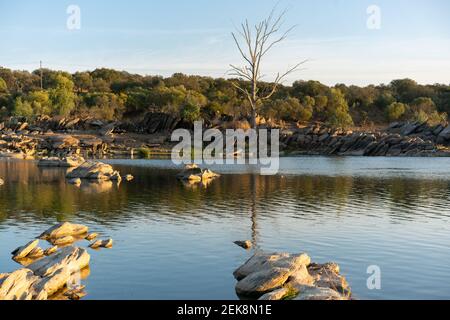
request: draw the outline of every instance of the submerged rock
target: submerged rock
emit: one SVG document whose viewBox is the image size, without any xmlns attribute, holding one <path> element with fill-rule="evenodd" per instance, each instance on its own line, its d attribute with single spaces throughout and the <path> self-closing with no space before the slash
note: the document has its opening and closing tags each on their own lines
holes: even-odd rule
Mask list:
<svg viewBox="0 0 450 320">
<path fill-rule="evenodd" d="M 309 300 L 347 300 L 351 298 L 351 294 L 349 286 L 344 277 L 340 275 L 339 265 L 333 263 L 329 263 L 321 265 L 313 263 L 307 254 L 298 254 L 276 253 L 272 254 L 258 253 L 253 256 L 233 273 L 238 282 L 236 285 L 236 291 L 239 296 L 246 297 L 255 297 L 264 300 L 279 300 L 284 299 Z"/>
</svg>

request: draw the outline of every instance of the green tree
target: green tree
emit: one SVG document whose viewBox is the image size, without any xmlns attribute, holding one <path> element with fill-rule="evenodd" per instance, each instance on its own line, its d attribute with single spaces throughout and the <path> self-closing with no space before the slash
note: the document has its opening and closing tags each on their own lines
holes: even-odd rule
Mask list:
<svg viewBox="0 0 450 320">
<path fill-rule="evenodd" d="M 407 106 L 405 104 L 397 102 L 394 102 L 387 107 L 386 111 L 388 120 L 390 121 L 394 121 L 398 120 L 404 115 L 407 110 Z"/>
<path fill-rule="evenodd" d="M 353 120 L 349 112 L 349 107 L 345 98 L 345 97 L 339 89 L 332 88 L 328 95 L 328 101 L 326 109 L 326 122 L 330 125 L 334 127 L 340 127 L 344 128 L 353 125 Z"/>
<path fill-rule="evenodd" d="M 75 106 L 75 100 L 74 85 L 72 80 L 60 74 L 55 77 L 56 88 L 50 90 L 50 99 L 54 108 L 53 113 L 54 114 L 67 116 L 74 108 Z"/>
<path fill-rule="evenodd" d="M 189 122 L 193 122 L 200 119 L 200 106 L 188 103 L 182 107 L 180 115 L 184 120 Z"/>
<path fill-rule="evenodd" d="M 6 82 L 3 78 L 0 77 L 0 94 L 4 93 L 8 93 L 8 88 Z"/>
<path fill-rule="evenodd" d="M 23 101 L 21 97 L 17 97 L 14 102 L 13 115 L 18 116 L 26 117 L 27 118 L 31 118 L 33 115 L 33 109 L 31 104 L 27 101 Z"/>
</svg>

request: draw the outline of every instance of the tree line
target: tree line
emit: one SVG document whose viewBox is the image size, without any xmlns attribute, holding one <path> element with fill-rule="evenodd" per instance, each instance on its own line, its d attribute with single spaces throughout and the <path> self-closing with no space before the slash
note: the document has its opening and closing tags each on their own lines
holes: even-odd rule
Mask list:
<svg viewBox="0 0 450 320">
<path fill-rule="evenodd" d="M 211 122 L 218 120 L 226 121 L 250 119 L 253 108 L 244 93 L 236 87 L 236 83 L 242 88 L 250 88 L 250 82 L 239 79 L 228 79 L 186 75 L 178 73 L 166 78 L 159 76 L 145 76 L 109 69 L 97 69 L 93 71 L 71 73 L 46 69 L 29 72 L 0 68 L 0 118 L 15 116 L 25 117 L 31 121 L 36 117 L 42 115 L 57 116 L 89 116 L 106 120 L 126 120 L 142 116 L 148 112 L 170 113 L 190 122 L 200 119 Z M 257 106 L 259 116 L 272 121 L 287 121 L 302 122 L 319 121 L 335 127 L 362 126 L 383 124 L 394 121 L 427 121 L 431 123 L 447 122 L 447 115 L 450 111 L 450 85 L 439 84 L 429 85 L 421 85 L 410 79 L 399 79 L 385 85 L 371 85 L 363 87 L 340 84 L 330 87 L 316 81 L 297 81 L 290 85 L 279 85 L 276 92 Z M 259 90 L 271 92 L 274 83 L 261 82 Z"/>
</svg>

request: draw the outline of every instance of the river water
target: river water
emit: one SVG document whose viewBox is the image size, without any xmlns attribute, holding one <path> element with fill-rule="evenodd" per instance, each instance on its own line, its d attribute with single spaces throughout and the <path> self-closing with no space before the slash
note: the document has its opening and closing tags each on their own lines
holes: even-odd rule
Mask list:
<svg viewBox="0 0 450 320">
<path fill-rule="evenodd" d="M 104 238 L 111 237 L 115 242 L 113 249 L 96 251 L 89 249 L 91 255 L 90 274 L 84 281 L 87 288 L 87 299 L 237 299 L 232 271 L 253 254 L 234 245 L 233 241 L 251 239 L 261 251 L 307 252 L 315 262 L 336 261 L 341 267 L 341 271 L 347 278 L 357 299 L 450 299 L 450 158 L 357 158 L 300 157 L 281 159 L 280 172 L 274 176 L 260 176 L 258 169 L 248 166 L 212 167 L 223 175 L 208 186 L 188 186 L 177 181 L 175 176 L 179 169 L 168 160 L 109 160 L 123 174 L 130 173 L 135 176 L 135 181 L 101 185 L 85 183 L 79 188 L 65 183 L 65 169 L 39 169 L 35 162 L 0 160 L 0 177 L 4 177 L 5 185 L 0 187 L 0 273 L 20 268 L 11 258 L 10 251 L 24 244 L 58 221 L 67 221 L 85 224 Z M 370 290 L 367 286 L 368 266 L 378 266 L 381 271 L 381 290 Z"/>
</svg>

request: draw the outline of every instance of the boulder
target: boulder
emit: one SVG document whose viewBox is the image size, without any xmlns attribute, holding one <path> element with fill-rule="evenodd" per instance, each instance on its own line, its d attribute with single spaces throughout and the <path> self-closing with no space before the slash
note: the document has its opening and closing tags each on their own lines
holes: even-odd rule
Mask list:
<svg viewBox="0 0 450 320">
<path fill-rule="evenodd" d="M 74 243 L 76 239 L 72 236 L 66 236 L 64 237 L 52 239 L 50 240 L 53 245 L 56 246 L 63 246 L 68 245 Z"/>
<path fill-rule="evenodd" d="M 40 259 L 27 267 L 36 275 L 43 277 L 47 277 L 53 274 L 60 269 L 68 269 L 71 273 L 78 272 L 89 265 L 90 257 L 86 249 L 74 247 L 69 246 L 62 248 L 54 254 Z"/>
<path fill-rule="evenodd" d="M 88 235 L 87 235 L 85 239 L 89 241 L 91 241 L 97 238 L 98 236 L 98 234 L 96 233 L 92 233 Z"/>
<path fill-rule="evenodd" d="M 245 240 L 247 241 L 235 241 L 234 244 L 247 250 L 251 249 L 252 247 L 253 246 L 251 241 L 249 240 Z"/>
<path fill-rule="evenodd" d="M 285 268 L 272 267 L 274 268 L 267 268 L 260 271 L 254 272 L 244 278 L 237 283 L 236 287 L 236 291 L 238 295 L 247 296 L 247 297 L 256 296 L 260 296 L 266 293 L 282 287 L 292 273 L 291 269 Z"/>
<path fill-rule="evenodd" d="M 234 276 L 238 281 L 236 285 L 236 292 L 239 296 L 246 297 L 258 297 L 262 300 L 273 300 L 290 299 L 294 298 L 300 300 L 349 300 L 351 297 L 351 292 L 349 286 L 344 277 L 340 275 L 339 267 L 336 263 L 319 264 L 311 263 L 309 256 L 305 254 L 298 254 L 276 253 L 271 254 L 257 253 L 234 272 Z"/>
<path fill-rule="evenodd" d="M 32 241 L 31 241 L 25 245 L 16 249 L 12 252 L 13 258 L 14 260 L 18 260 L 27 257 L 29 253 L 33 251 L 33 249 L 35 249 L 39 243 L 39 239 L 37 239 Z"/>
<path fill-rule="evenodd" d="M 80 143 L 81 142 L 77 139 L 69 135 L 52 135 L 47 138 L 47 140 L 52 150 L 53 149 L 64 149 L 77 147 Z"/>
<path fill-rule="evenodd" d="M 64 222 L 56 225 L 50 228 L 40 235 L 39 238 L 45 240 L 50 240 L 57 239 L 69 236 L 79 236 L 88 233 L 88 227 L 83 225 L 77 224 L 73 224 L 68 222 Z"/>
<path fill-rule="evenodd" d="M 115 173 L 111 165 L 100 162 L 94 161 L 87 161 L 67 174 L 66 177 L 69 179 L 79 178 L 80 179 L 103 180 L 111 180 L 111 178 Z"/>
<path fill-rule="evenodd" d="M 105 240 L 98 240 L 90 244 L 89 247 L 93 249 L 104 248 L 112 248 L 113 244 L 113 240 L 112 239 L 109 239 Z"/>
<path fill-rule="evenodd" d="M 315 300 L 348 300 L 333 289 L 328 288 L 312 286 L 300 286 L 296 288 L 298 291 L 298 295 L 292 299 L 295 300 L 304 300 L 308 301 Z"/>
<path fill-rule="evenodd" d="M 200 182 L 214 179 L 215 178 L 220 177 L 220 175 L 215 173 L 208 169 L 203 170 L 196 165 L 194 164 L 190 164 L 192 165 L 187 165 L 183 171 L 176 176 L 179 180 L 196 182 Z"/>
<path fill-rule="evenodd" d="M 450 139 L 450 126 L 449 126 L 442 130 L 438 136 L 437 141 L 438 144 L 447 144 Z"/>
<path fill-rule="evenodd" d="M 4 181 L 1 177 L 0 180 L 0 186 L 4 185 Z"/>
<path fill-rule="evenodd" d="M 127 174 L 125 177 L 125 180 L 128 181 L 132 181 L 134 178 L 131 174 Z"/>
<path fill-rule="evenodd" d="M 36 294 L 32 291 L 33 286 L 41 279 L 39 277 L 34 275 L 32 271 L 28 269 L 19 269 L 9 274 L 4 278 L 0 284 L 0 300 L 31 300 Z"/>
</svg>

